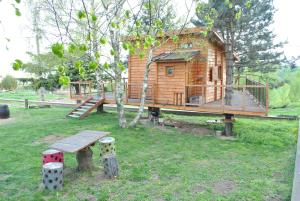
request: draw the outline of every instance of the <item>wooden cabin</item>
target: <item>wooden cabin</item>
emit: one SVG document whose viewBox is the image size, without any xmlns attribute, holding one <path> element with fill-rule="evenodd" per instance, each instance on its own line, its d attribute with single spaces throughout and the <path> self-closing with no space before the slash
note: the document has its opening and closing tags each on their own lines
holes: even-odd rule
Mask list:
<svg viewBox="0 0 300 201">
<path fill-rule="evenodd" d="M 222 45 L 223 40 L 213 31 L 212 40 L 206 39 L 201 36 L 201 29 L 197 28 L 187 29 L 178 35 L 179 39 L 175 44 L 171 39 L 155 50 L 152 65 L 151 63 L 149 78 L 149 89 L 147 95 L 147 99 L 152 99 L 156 104 L 181 106 L 186 105 L 195 105 L 220 100 L 224 95 L 222 89 L 217 85 L 224 85 L 226 81 L 226 71 L 224 49 Z M 128 99 L 138 98 L 140 94 L 140 86 L 142 85 L 145 66 L 147 60 L 147 56 L 141 59 L 138 55 L 130 55 L 128 61 Z M 214 85 L 217 87 L 200 87 L 200 85 Z"/>
</svg>

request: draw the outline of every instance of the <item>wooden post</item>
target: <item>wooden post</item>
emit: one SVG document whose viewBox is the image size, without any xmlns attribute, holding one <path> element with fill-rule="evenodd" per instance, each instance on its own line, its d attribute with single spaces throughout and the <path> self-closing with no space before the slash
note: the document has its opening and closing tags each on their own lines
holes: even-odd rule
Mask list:
<svg viewBox="0 0 300 201">
<path fill-rule="evenodd" d="M 28 109 L 29 108 L 29 104 L 28 99 L 25 99 L 25 109 Z"/>
<path fill-rule="evenodd" d="M 224 132 L 225 136 L 232 136 L 233 134 L 233 121 L 232 117 L 235 115 L 232 114 L 224 114 L 225 116 L 224 122 L 225 124 L 225 130 Z"/>
<path fill-rule="evenodd" d="M 93 153 L 90 147 L 87 147 L 77 152 L 76 157 L 78 164 L 77 170 L 80 171 L 91 170 L 93 166 L 92 157 Z"/>
<path fill-rule="evenodd" d="M 100 104 L 97 108 L 97 113 L 103 113 L 104 112 L 104 108 L 102 103 L 101 106 Z"/>
<path fill-rule="evenodd" d="M 245 95 L 246 97 L 245 90 L 245 86 L 243 86 L 242 91 L 242 110 L 245 110 Z"/>
<path fill-rule="evenodd" d="M 266 117 L 268 115 L 269 105 L 269 84 L 267 80 L 266 85 L 266 105 L 265 103 L 266 107 Z"/>
<path fill-rule="evenodd" d="M 128 104 L 128 86 L 126 82 L 125 85 L 125 104 Z"/>
</svg>

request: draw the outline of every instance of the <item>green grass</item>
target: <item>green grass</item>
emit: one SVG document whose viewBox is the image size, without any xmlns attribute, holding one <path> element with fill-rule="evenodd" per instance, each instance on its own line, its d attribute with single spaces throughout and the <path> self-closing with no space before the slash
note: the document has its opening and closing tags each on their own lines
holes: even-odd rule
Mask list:
<svg viewBox="0 0 300 201">
<path fill-rule="evenodd" d="M 22 100 L 26 99 L 31 100 L 40 100 L 40 95 L 36 92 L 32 90 L 19 89 L 14 91 L 10 91 L 2 92 L 0 90 L 0 98 L 11 99 L 18 99 Z M 53 93 L 48 92 L 46 93 L 45 94 L 45 100 L 53 100 L 57 99 L 62 98 L 62 97 L 58 95 Z"/>
<path fill-rule="evenodd" d="M 211 136 L 201 136 L 171 128 L 159 129 L 155 127 L 141 125 L 133 129 L 120 129 L 117 124 L 117 116 L 115 112 L 110 112 L 100 115 L 93 114 L 84 120 L 76 120 L 63 118 L 69 109 L 59 108 L 27 110 L 11 106 L 12 121 L 0 124 L 0 200 L 118 200 L 226 200 L 230 201 L 241 200 L 289 200 L 291 191 L 295 151 L 295 130 L 297 126 L 297 121 L 275 121 L 256 119 L 237 119 L 235 131 L 240 137 L 235 141 L 222 140 Z M 114 180 L 106 180 L 101 177 L 102 169 L 99 159 L 99 144 L 93 147 L 96 170 L 88 173 L 79 173 L 64 175 L 64 189 L 57 192 L 49 192 L 39 187 L 41 180 L 41 152 L 47 148 L 48 144 L 43 142 L 43 138 L 51 135 L 68 136 L 85 129 L 110 131 L 116 139 L 117 155 L 120 167 L 120 176 Z M 203 123 L 210 117 L 196 117 L 165 115 L 165 118 L 179 119 Z M 76 167 L 76 162 L 74 154 L 66 154 L 65 158 L 67 170 Z M 216 187 L 228 182 L 233 183 L 233 188 L 225 194 L 218 193 Z M 222 126 L 211 126 L 211 127 L 219 130 Z M 263 141 L 255 140 L 264 137 Z M 130 119 L 133 114 L 129 114 Z M 250 133 L 251 138 L 247 137 Z"/>
<path fill-rule="evenodd" d="M 285 115 L 300 116 L 300 102 L 293 102 L 295 103 L 290 103 L 287 107 L 281 108 L 270 109 L 269 112 L 270 115 Z"/>
</svg>

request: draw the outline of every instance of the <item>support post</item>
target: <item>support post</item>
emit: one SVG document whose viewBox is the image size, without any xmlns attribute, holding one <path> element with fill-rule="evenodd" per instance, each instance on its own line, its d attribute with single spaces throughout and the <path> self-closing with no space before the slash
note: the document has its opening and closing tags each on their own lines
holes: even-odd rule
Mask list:
<svg viewBox="0 0 300 201">
<path fill-rule="evenodd" d="M 104 106 L 103 108 L 104 104 L 102 104 L 98 106 L 97 109 L 97 113 L 103 113 L 104 111 Z"/>
<path fill-rule="evenodd" d="M 160 108 L 154 107 L 148 107 L 148 117 L 150 121 L 154 122 L 158 122 L 158 121 L 160 114 Z"/>
<path fill-rule="evenodd" d="M 76 155 L 76 157 L 78 164 L 77 170 L 80 171 L 91 170 L 93 166 L 92 159 L 93 152 L 92 151 L 90 147 L 87 147 L 83 149 L 78 151 Z"/>
<path fill-rule="evenodd" d="M 28 109 L 29 108 L 29 104 L 28 99 L 25 99 L 25 109 Z"/>
<path fill-rule="evenodd" d="M 225 118 L 224 120 L 225 126 L 225 130 L 224 132 L 225 136 L 232 136 L 233 134 L 233 116 L 235 115 L 231 114 L 225 114 Z"/>
</svg>

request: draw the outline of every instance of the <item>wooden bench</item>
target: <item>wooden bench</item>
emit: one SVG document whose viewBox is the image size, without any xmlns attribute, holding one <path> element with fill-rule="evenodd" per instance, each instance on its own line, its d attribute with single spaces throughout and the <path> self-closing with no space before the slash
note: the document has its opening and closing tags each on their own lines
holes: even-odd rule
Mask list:
<svg viewBox="0 0 300 201">
<path fill-rule="evenodd" d="M 76 153 L 76 157 L 78 164 L 78 170 L 87 170 L 91 169 L 93 165 L 92 162 L 92 157 L 93 153 L 90 147 L 94 145 L 98 140 L 110 134 L 110 132 L 96 131 L 84 130 L 86 131 L 82 131 L 77 134 L 63 139 L 58 141 L 50 146 L 50 148 L 58 150 L 63 152 Z"/>
</svg>

